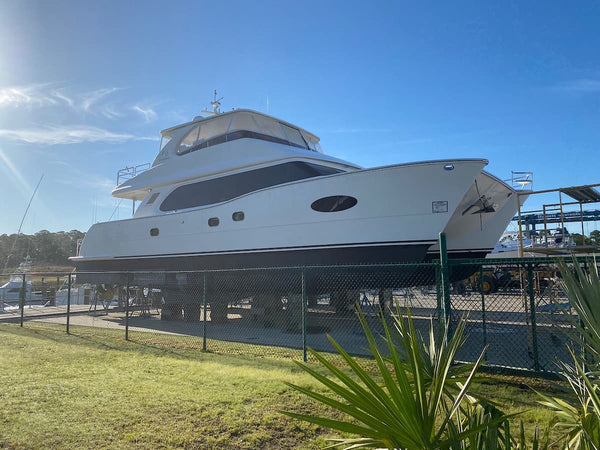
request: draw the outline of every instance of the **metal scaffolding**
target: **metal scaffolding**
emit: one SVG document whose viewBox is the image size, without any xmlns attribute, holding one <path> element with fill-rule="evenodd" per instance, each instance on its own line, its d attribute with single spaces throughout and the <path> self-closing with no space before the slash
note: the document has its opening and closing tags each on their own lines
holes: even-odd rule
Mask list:
<svg viewBox="0 0 600 450">
<path fill-rule="evenodd" d="M 543 224 L 543 230 L 544 244 L 529 248 L 527 252 L 536 252 L 548 255 L 560 255 L 576 253 L 596 253 L 600 248 L 595 245 L 567 246 L 565 223 L 581 222 L 581 233 L 585 238 L 584 227 L 584 222 L 600 220 L 600 210 L 583 210 L 583 204 L 600 203 L 600 193 L 595 188 L 600 186 L 600 183 L 586 185 L 535 191 L 529 191 L 517 192 L 518 204 L 518 214 L 516 218 L 518 223 L 519 257 L 524 257 L 524 248 L 523 241 L 525 233 L 529 238 L 531 233 L 530 226 L 535 230 L 535 224 Z M 559 203 L 542 204 L 542 209 L 522 212 L 520 197 L 550 193 L 558 193 Z M 548 241 L 549 234 L 547 225 L 560 223 L 560 234 L 556 237 L 561 245 L 551 246 Z M 563 207 L 579 205 L 579 211 L 565 211 Z M 563 202 L 563 195 L 569 197 L 575 201 Z"/>
</svg>

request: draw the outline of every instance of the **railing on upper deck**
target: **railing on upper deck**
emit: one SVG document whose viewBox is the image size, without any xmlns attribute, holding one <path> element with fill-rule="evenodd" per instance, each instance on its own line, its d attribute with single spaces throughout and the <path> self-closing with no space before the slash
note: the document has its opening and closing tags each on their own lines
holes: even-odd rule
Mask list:
<svg viewBox="0 0 600 450">
<path fill-rule="evenodd" d="M 126 181 L 134 177 L 147 170 L 151 167 L 151 163 L 140 164 L 135 166 L 127 167 L 120 169 L 117 173 L 117 186 Z"/>
</svg>

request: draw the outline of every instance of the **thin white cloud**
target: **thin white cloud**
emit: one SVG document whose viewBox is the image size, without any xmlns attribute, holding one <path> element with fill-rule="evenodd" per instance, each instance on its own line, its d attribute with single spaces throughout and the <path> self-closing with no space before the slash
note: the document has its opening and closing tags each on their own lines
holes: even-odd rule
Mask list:
<svg viewBox="0 0 600 450">
<path fill-rule="evenodd" d="M 140 106 L 149 104 L 145 101 L 129 102 L 119 98 L 115 98 L 113 94 L 124 89 L 120 87 L 109 87 L 81 92 L 70 92 L 68 88 L 60 85 L 60 83 L 42 83 L 20 86 L 0 87 L 0 108 L 17 108 L 26 107 L 30 109 L 37 108 L 51 107 L 60 112 L 64 112 L 66 108 L 71 111 L 102 116 L 114 120 L 134 113 L 141 116 L 147 122 L 157 119 L 157 112 L 150 106 Z"/>
<path fill-rule="evenodd" d="M 84 111 L 89 111 L 92 106 L 97 103 L 103 98 L 120 89 L 121 88 L 114 87 L 110 88 L 106 88 L 100 89 L 86 93 L 82 95 L 82 101 L 81 106 Z"/>
<path fill-rule="evenodd" d="M 8 106 L 17 107 L 21 107 L 25 106 L 30 107 L 40 107 L 57 104 L 57 99 L 47 92 L 48 84 L 30 84 L 32 85 L 20 86 L 16 86 L 0 88 L 0 107 Z"/>
<path fill-rule="evenodd" d="M 123 114 L 119 112 L 115 106 L 115 105 L 110 104 L 112 105 L 106 105 L 101 108 L 100 113 L 101 114 L 106 117 L 110 119 L 115 119 L 123 116 Z"/>
<path fill-rule="evenodd" d="M 73 107 L 74 105 L 74 101 L 69 97 L 64 94 L 62 89 L 57 89 L 52 92 L 52 95 L 57 98 L 65 102 L 68 106 Z"/>
<path fill-rule="evenodd" d="M 92 113 L 98 113 L 112 119 L 123 116 L 117 110 L 114 104 L 106 105 L 104 102 L 107 96 L 121 89 L 117 87 L 104 88 L 82 93 L 78 95 L 73 95 L 67 94 L 65 88 L 56 88 L 56 83 L 43 83 L 20 86 L 15 86 L 0 88 L 0 107 L 25 107 L 36 108 L 65 105 L 74 110 Z"/>
<path fill-rule="evenodd" d="M 136 105 L 132 107 L 133 108 L 131 109 L 138 113 L 143 117 L 146 122 L 149 122 L 156 119 L 157 115 L 155 111 L 151 108 L 147 108 L 145 109 L 137 105 Z"/>
<path fill-rule="evenodd" d="M 558 84 L 554 88 L 555 90 L 567 92 L 578 93 L 600 93 L 600 79 L 584 78 L 586 79 L 578 79 Z"/>
<path fill-rule="evenodd" d="M 86 142 L 96 142 L 119 143 L 129 141 L 152 140 L 159 140 L 154 137 L 141 136 L 125 133 L 118 133 L 95 127 L 85 126 L 49 126 L 47 127 L 20 129 L 0 129 L 0 137 L 14 141 L 30 144 L 57 145 L 62 144 L 74 144 Z"/>
</svg>

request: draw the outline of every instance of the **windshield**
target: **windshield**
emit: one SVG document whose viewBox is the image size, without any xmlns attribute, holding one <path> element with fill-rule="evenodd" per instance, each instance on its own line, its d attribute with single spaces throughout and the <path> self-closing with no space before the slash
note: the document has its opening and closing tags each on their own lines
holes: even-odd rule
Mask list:
<svg viewBox="0 0 600 450">
<path fill-rule="evenodd" d="M 154 166 L 168 158 L 168 151 L 166 148 L 167 144 L 171 141 L 172 137 L 170 135 L 166 134 L 161 137 L 161 141 L 160 145 L 159 152 L 152 165 L 153 166 Z"/>
<path fill-rule="evenodd" d="M 294 127 L 280 122 L 276 119 L 245 111 L 240 111 L 235 113 L 215 117 L 193 124 L 179 141 L 176 150 L 176 155 L 183 155 L 204 148 L 242 138 L 251 138 L 280 143 L 313 151 L 322 152 L 318 143 L 319 139 Z"/>
<path fill-rule="evenodd" d="M 216 117 L 198 124 L 191 128 L 181 141 L 177 149 L 177 154 L 184 154 L 188 152 L 193 148 L 207 141 L 212 138 L 225 134 L 229 128 L 230 116 L 226 116 L 224 117 Z"/>
</svg>

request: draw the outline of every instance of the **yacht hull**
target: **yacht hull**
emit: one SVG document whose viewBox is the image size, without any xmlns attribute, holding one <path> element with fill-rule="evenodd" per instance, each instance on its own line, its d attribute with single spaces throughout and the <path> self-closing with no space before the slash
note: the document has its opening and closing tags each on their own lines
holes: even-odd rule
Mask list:
<svg viewBox="0 0 600 450">
<path fill-rule="evenodd" d="M 258 191 L 218 205 L 188 211 L 96 224 L 90 229 L 82 245 L 80 255 L 74 259 L 78 272 L 135 271 L 170 271 L 325 265 L 383 264 L 423 261 L 444 228 L 485 164 L 485 160 L 457 160 L 405 164 L 339 174 L 291 183 Z M 357 200 L 356 205 L 343 211 L 321 212 L 310 209 L 316 200 L 335 195 L 351 196 Z M 217 217 L 220 225 L 210 228 L 208 220 Z M 233 221 L 232 216 L 243 211 L 243 221 Z M 419 280 L 420 284 L 429 284 L 429 280 Z"/>
<path fill-rule="evenodd" d="M 483 258 L 493 250 L 500 237 L 518 210 L 517 201 L 525 202 L 527 195 L 517 196 L 515 190 L 505 183 L 484 171 L 477 178 L 463 198 L 444 229 L 447 241 L 447 250 L 450 258 Z M 439 253 L 439 246 L 437 242 L 428 249 L 428 256 L 436 258 Z"/>
</svg>

